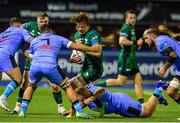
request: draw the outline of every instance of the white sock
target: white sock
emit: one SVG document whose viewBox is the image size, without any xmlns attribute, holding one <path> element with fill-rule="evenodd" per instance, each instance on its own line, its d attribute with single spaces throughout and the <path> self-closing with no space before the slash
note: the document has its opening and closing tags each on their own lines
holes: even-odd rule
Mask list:
<svg viewBox="0 0 180 123">
<path fill-rule="evenodd" d="M 21 108 L 21 103 L 17 102 L 16 101 L 16 106 L 14 110 L 18 112 L 20 112 Z"/>
<path fill-rule="evenodd" d="M 3 95 L 1 95 L 0 98 L 1 100 L 5 100 L 6 102 L 7 98 L 7 97 Z"/>
<path fill-rule="evenodd" d="M 64 104 L 57 104 L 58 108 L 58 112 L 61 113 L 63 113 L 65 110 L 66 112 L 66 110 L 63 105 Z"/>
</svg>

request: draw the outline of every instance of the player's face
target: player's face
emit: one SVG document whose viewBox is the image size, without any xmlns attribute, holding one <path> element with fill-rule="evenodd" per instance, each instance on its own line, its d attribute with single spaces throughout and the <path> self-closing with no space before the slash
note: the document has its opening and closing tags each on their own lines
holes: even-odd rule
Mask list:
<svg viewBox="0 0 180 123">
<path fill-rule="evenodd" d="M 42 18 L 44 17 L 40 17 L 37 19 L 38 27 L 40 27 L 45 24 L 49 24 L 49 19 L 50 18 L 46 17 Z"/>
<path fill-rule="evenodd" d="M 126 24 L 131 24 L 129 25 L 135 26 L 136 22 L 136 15 L 134 14 L 129 13 L 126 18 L 126 20 L 125 18 Z"/>
<path fill-rule="evenodd" d="M 151 35 L 149 34 L 144 35 L 143 37 L 145 41 L 145 44 L 146 42 L 149 46 L 150 48 L 153 44 L 153 39 Z"/>
<path fill-rule="evenodd" d="M 88 22 L 79 22 L 81 23 L 76 23 L 76 29 L 80 34 L 84 34 L 88 31 L 89 27 L 90 26 L 86 23 Z"/>
</svg>

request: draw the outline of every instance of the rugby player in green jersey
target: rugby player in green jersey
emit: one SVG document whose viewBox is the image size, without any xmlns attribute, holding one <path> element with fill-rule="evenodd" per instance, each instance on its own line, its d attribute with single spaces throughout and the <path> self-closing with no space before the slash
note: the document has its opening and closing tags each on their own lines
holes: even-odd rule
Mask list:
<svg viewBox="0 0 180 123">
<path fill-rule="evenodd" d="M 29 31 L 29 32 L 34 38 L 40 35 L 40 33 L 39 29 L 42 25 L 50 23 L 49 22 L 49 15 L 48 17 L 47 13 L 43 12 L 39 12 L 37 16 L 37 22 L 28 22 L 24 24 L 23 23 L 23 28 L 24 28 Z M 16 106 L 13 112 L 11 113 L 16 114 L 20 111 L 22 99 L 24 92 L 25 89 L 28 85 L 29 70 L 31 65 L 30 59 L 28 57 L 26 60 L 25 67 L 23 75 L 23 82 L 20 88 L 16 104 Z M 62 98 L 61 91 L 59 87 L 55 85 L 50 83 L 53 91 L 53 96 L 57 104 L 58 108 L 58 113 L 60 113 L 62 115 L 67 115 L 68 113 L 63 106 L 62 102 Z"/>
<path fill-rule="evenodd" d="M 85 57 L 85 59 L 83 62 L 83 64 L 79 74 L 70 80 L 72 85 L 74 89 L 85 85 L 100 78 L 103 72 L 102 53 L 101 38 L 99 33 L 95 30 L 90 28 L 89 22 L 89 18 L 85 12 L 80 12 L 80 13 L 76 15 L 71 18 L 71 21 L 76 24 L 76 28 L 77 32 L 74 34 L 73 41 L 77 43 L 81 43 L 87 46 L 94 47 L 92 46 L 96 46 L 99 49 L 97 53 L 89 52 L 84 53 Z M 72 54 L 70 58 L 70 61 L 74 63 L 78 63 L 81 59 L 80 57 Z"/>
<path fill-rule="evenodd" d="M 141 40 L 136 40 L 135 28 L 134 27 L 136 23 L 136 15 L 134 11 L 130 10 L 129 10 L 125 12 L 125 23 L 123 24 L 120 32 L 119 43 L 121 45 L 121 49 L 118 60 L 118 75 L 117 79 L 110 79 L 101 81 L 96 83 L 97 86 L 121 86 L 125 84 L 128 78 L 128 76 L 132 76 L 135 82 L 135 92 L 140 103 L 142 103 L 144 102 L 143 95 L 143 91 L 142 84 L 143 82 L 141 74 L 139 70 L 139 69 L 136 58 L 136 51 L 137 47 L 142 45 L 143 41 Z"/>
</svg>

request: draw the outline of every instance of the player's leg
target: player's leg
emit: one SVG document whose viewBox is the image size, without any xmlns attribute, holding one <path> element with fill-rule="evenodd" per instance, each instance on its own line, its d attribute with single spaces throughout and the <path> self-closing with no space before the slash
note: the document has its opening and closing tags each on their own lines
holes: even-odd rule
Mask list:
<svg viewBox="0 0 180 123">
<path fill-rule="evenodd" d="M 135 92 L 139 102 L 142 103 L 144 103 L 143 94 L 143 82 L 142 77 L 140 73 L 141 72 L 136 72 L 138 73 L 135 73 L 133 77 L 134 77 L 135 85 Z"/>
<path fill-rule="evenodd" d="M 19 113 L 21 109 L 21 105 L 23 97 L 23 95 L 25 90 L 28 86 L 28 83 L 29 79 L 28 81 L 29 74 L 29 70 L 28 68 L 28 72 L 26 68 L 23 74 L 23 78 L 21 86 L 20 86 L 18 95 L 15 108 L 14 109 L 11 113 L 14 114 L 18 114 Z"/>
<path fill-rule="evenodd" d="M 94 118 L 92 116 L 84 112 L 78 99 L 77 96 L 76 92 L 74 90 L 70 84 L 68 84 L 69 83 L 67 79 L 66 81 L 68 82 L 63 81 L 65 82 L 63 82 L 64 84 L 60 84 L 60 88 L 61 86 L 65 91 L 67 95 L 69 100 L 70 100 L 71 103 L 72 101 L 72 105 L 76 112 L 76 117 L 81 118 L 88 118 L 89 119 Z M 66 84 L 64 83 L 68 83 Z"/>
<path fill-rule="evenodd" d="M 86 85 L 86 81 L 80 76 L 82 75 L 78 75 L 74 77 L 69 80 L 71 85 L 74 90 L 79 87 L 83 87 L 82 86 Z"/>
<path fill-rule="evenodd" d="M 164 98 L 162 96 L 161 93 L 163 89 L 163 86 L 167 83 L 161 82 L 157 82 L 156 86 L 156 90 L 155 88 L 153 95 L 148 99 L 148 101 L 142 104 L 144 108 L 144 110 L 142 116 L 145 117 L 150 117 L 153 113 L 154 112 L 157 105 L 160 100 L 159 101 L 160 97 L 162 102 L 162 97 L 163 99 L 164 100 L 166 99 Z"/>
<path fill-rule="evenodd" d="M 10 81 L 2 95 L 0 97 L 0 107 L 1 107 L 7 111 L 9 111 L 8 107 L 7 106 L 7 97 L 21 84 L 22 80 L 21 73 L 19 67 L 17 65 L 15 60 L 13 56 L 3 55 L 8 57 L 6 58 L 7 57 L 0 58 L 0 70 L 1 72 L 5 72 L 11 79 L 11 81 Z"/>
<path fill-rule="evenodd" d="M 120 73 L 117 78 L 118 79 L 109 79 L 100 81 L 95 83 L 96 86 L 106 87 L 107 86 L 121 86 L 125 84 L 128 78 L 128 77 L 124 75 L 120 75 Z"/>
<path fill-rule="evenodd" d="M 71 85 L 69 84 L 69 80 L 66 76 L 66 75 L 61 72 L 60 73 L 58 69 L 61 69 L 59 68 L 57 69 L 52 70 L 45 75 L 51 82 L 55 84 L 60 86 L 63 90 L 65 90 L 66 93 L 69 99 L 72 103 L 72 104 L 75 109 L 77 113 L 77 114 L 81 114 L 80 117 L 82 114 L 82 117 L 87 118 L 91 118 L 91 116 L 83 112 L 82 108 L 80 104 L 80 103 L 77 98 L 76 93 L 73 89 Z"/>
<path fill-rule="evenodd" d="M 88 83 L 89 83 L 89 82 L 91 78 L 94 74 L 93 75 L 94 72 L 92 66 L 91 68 L 89 67 L 88 69 L 84 70 L 81 69 L 80 73 L 76 76 L 70 79 L 70 83 L 73 89 L 75 90 L 76 88 L 84 86 Z"/>
<path fill-rule="evenodd" d="M 77 76 L 71 79 L 70 82 L 73 88 L 75 88 L 83 86 L 90 83 L 91 82 L 92 82 L 100 78 L 103 72 L 103 68 L 101 67 L 97 68 L 89 67 L 86 69 L 81 69 L 80 74 Z"/>
<path fill-rule="evenodd" d="M 118 71 L 119 69 L 118 73 L 118 77 L 115 79 L 113 79 L 103 80 L 95 83 L 96 86 L 106 87 L 107 86 L 121 86 L 125 84 L 128 78 L 128 74 L 126 70 L 124 63 L 123 65 L 123 60 L 119 60 L 121 61 L 118 61 Z"/>
<path fill-rule="evenodd" d="M 62 96 L 60 87 L 58 85 L 51 83 L 50 82 L 51 89 L 52 87 L 53 95 L 53 96 L 56 102 L 58 109 L 58 113 L 64 116 L 68 115 L 69 113 L 70 112 L 66 110 L 63 105 Z"/>
<path fill-rule="evenodd" d="M 1 107 L 7 111 L 11 111 L 8 109 L 7 99 L 10 94 L 11 96 L 11 92 L 12 94 L 16 88 L 21 84 L 22 80 L 21 73 L 19 67 L 16 67 L 12 69 L 5 72 L 11 79 L 11 81 L 10 81 L 2 95 L 0 97 L 0 107 Z"/>
<path fill-rule="evenodd" d="M 176 101 L 176 103 L 180 104 L 180 94 L 178 92 L 180 89 L 180 76 L 176 75 L 170 83 L 167 89 L 167 92 L 170 97 L 175 101 Z"/>
<path fill-rule="evenodd" d="M 29 104 L 32 98 L 33 94 L 36 89 L 36 86 L 35 86 L 31 84 L 26 88 L 26 90 L 24 92 L 22 102 L 21 110 L 19 114 L 19 117 L 26 117 L 26 112 Z"/>
<path fill-rule="evenodd" d="M 41 79 L 43 75 L 41 71 L 40 70 L 42 69 L 37 67 L 39 66 L 34 66 L 32 67 L 31 67 L 29 75 L 29 84 L 27 88 L 26 88 L 24 92 L 22 101 L 21 110 L 19 114 L 19 117 L 25 117 L 26 115 L 27 108 L 32 98 L 34 92 L 38 84 L 38 83 Z"/>
<path fill-rule="evenodd" d="M 28 85 L 29 79 L 29 69 L 30 71 L 31 62 L 29 58 L 26 58 L 24 71 L 23 74 L 23 78 L 21 86 L 20 86 L 18 95 L 15 108 L 14 109 L 11 113 L 14 114 L 18 114 L 20 112 L 22 100 L 24 92 Z"/>
</svg>

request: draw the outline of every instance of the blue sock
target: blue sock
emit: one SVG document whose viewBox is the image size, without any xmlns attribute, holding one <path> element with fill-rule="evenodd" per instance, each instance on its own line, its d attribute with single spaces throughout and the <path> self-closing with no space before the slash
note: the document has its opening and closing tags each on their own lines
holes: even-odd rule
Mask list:
<svg viewBox="0 0 180 123">
<path fill-rule="evenodd" d="M 154 91 L 153 95 L 157 97 L 159 97 L 160 96 L 163 89 L 161 88 L 156 88 Z"/>
<path fill-rule="evenodd" d="M 72 103 L 73 105 L 73 106 L 77 112 L 83 112 L 83 110 L 79 101 L 77 100 Z"/>
<path fill-rule="evenodd" d="M 27 113 L 26 112 L 27 108 L 30 102 L 30 100 L 27 100 L 23 99 L 22 101 L 21 112 Z"/>
<path fill-rule="evenodd" d="M 8 97 L 18 86 L 17 82 L 15 81 L 11 81 L 7 86 L 5 90 L 2 95 L 6 97 Z"/>
</svg>

